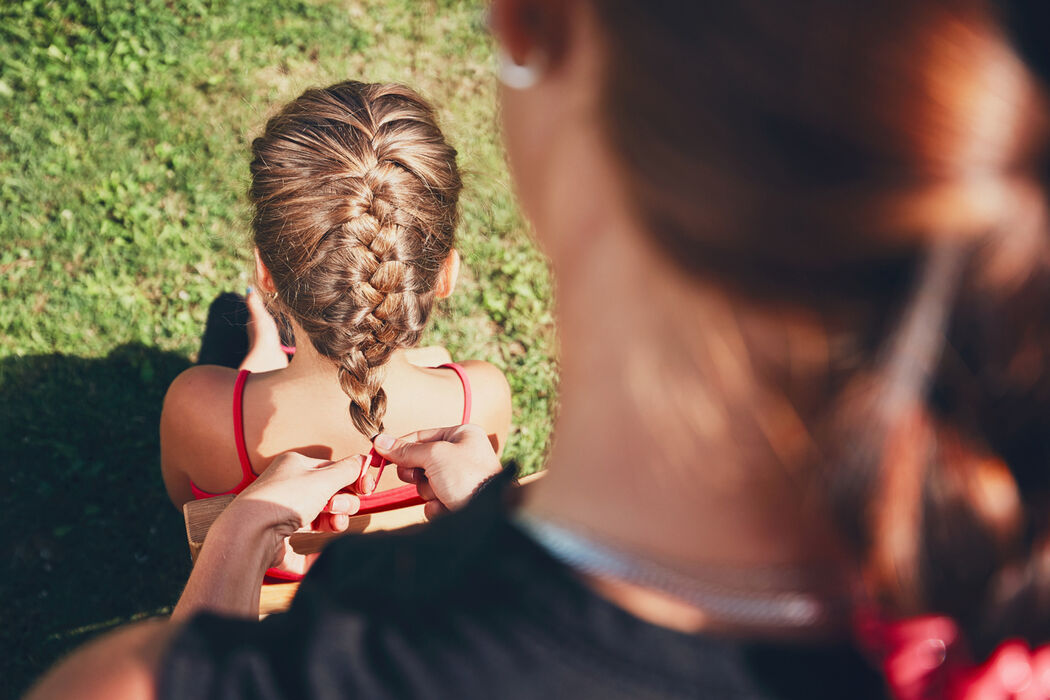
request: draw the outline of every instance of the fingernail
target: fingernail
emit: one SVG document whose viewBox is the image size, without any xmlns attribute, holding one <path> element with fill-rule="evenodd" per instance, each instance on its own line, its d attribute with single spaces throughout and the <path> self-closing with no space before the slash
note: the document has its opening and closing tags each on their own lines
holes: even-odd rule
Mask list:
<svg viewBox="0 0 1050 700">
<path fill-rule="evenodd" d="M 376 486 L 376 478 L 370 474 L 366 476 L 364 482 L 366 493 L 371 493 L 375 490 Z"/>
<path fill-rule="evenodd" d="M 339 512 L 348 510 L 350 506 L 350 500 L 345 496 L 336 496 L 332 501 L 332 510 Z"/>
<path fill-rule="evenodd" d="M 394 445 L 395 441 L 392 437 L 386 434 L 381 433 L 374 438 L 374 444 L 377 448 L 387 450 L 391 449 Z"/>
</svg>

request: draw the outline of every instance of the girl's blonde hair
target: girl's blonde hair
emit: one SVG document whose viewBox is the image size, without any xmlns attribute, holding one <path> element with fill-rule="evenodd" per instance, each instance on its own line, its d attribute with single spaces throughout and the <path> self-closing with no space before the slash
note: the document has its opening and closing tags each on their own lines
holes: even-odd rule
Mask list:
<svg viewBox="0 0 1050 700">
<path fill-rule="evenodd" d="M 317 351 L 338 365 L 341 387 L 351 400 L 349 413 L 356 429 L 369 438 L 382 430 L 387 398 L 382 387 L 383 367 L 393 350 L 417 344 L 433 305 L 435 284 L 443 263 L 453 250 L 461 182 L 456 163 L 456 152 L 445 140 L 426 101 L 406 86 L 348 81 L 321 89 L 309 89 L 268 121 L 264 134 L 253 141 L 250 196 L 254 209 L 254 243 L 276 286 L 275 311 L 296 320 Z"/>
</svg>

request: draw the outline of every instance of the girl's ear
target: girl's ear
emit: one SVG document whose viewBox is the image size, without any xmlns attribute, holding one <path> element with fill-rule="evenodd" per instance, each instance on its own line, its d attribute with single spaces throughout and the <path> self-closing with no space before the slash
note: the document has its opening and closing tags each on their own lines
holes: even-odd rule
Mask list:
<svg viewBox="0 0 1050 700">
<path fill-rule="evenodd" d="M 441 299 L 448 298 L 453 292 L 458 278 L 460 266 L 460 257 L 456 249 L 452 249 L 450 253 L 442 263 L 435 286 L 435 296 Z"/>
<path fill-rule="evenodd" d="M 270 272 L 262 261 L 257 247 L 253 248 L 255 260 L 255 264 L 256 278 L 259 289 L 264 292 L 271 294 L 277 292 Z"/>
</svg>

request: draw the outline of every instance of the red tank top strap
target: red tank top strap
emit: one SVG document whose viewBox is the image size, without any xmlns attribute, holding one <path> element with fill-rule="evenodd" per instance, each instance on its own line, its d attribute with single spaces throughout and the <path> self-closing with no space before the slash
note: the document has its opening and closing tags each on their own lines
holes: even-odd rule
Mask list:
<svg viewBox="0 0 1050 700">
<path fill-rule="evenodd" d="M 464 397 L 464 409 L 461 423 L 466 424 L 470 422 L 472 407 L 472 395 L 470 381 L 465 369 L 460 365 L 456 363 L 446 363 L 439 366 L 439 368 L 445 368 L 452 369 L 457 375 L 460 380 L 463 387 Z"/>
<path fill-rule="evenodd" d="M 251 374 L 250 370 L 244 369 L 239 372 L 235 381 L 232 406 L 234 439 L 242 474 L 242 478 L 239 484 L 229 491 L 218 493 L 204 491 L 190 480 L 190 486 L 195 498 L 199 500 L 220 495 L 238 494 L 257 478 L 251 464 L 246 445 L 243 426 L 243 395 L 247 378 Z"/>
<path fill-rule="evenodd" d="M 257 477 L 252 468 L 245 441 L 243 415 L 243 396 L 247 378 L 251 374 L 250 370 L 242 369 L 238 374 L 234 388 L 232 411 L 235 443 L 242 472 L 242 484 L 237 488 L 242 489 Z"/>
</svg>

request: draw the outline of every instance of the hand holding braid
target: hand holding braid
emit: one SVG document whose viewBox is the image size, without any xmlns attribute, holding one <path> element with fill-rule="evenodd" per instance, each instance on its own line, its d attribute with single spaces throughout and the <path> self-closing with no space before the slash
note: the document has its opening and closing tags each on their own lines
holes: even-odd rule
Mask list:
<svg viewBox="0 0 1050 700">
<path fill-rule="evenodd" d="M 277 306 L 299 323 L 318 352 L 338 364 L 340 385 L 350 399 L 350 416 L 356 428 L 368 438 L 382 431 L 387 399 L 382 388 L 383 368 L 393 350 L 416 345 L 430 314 L 438 271 L 452 250 L 460 182 L 453 149 L 445 142 L 429 107 L 418 95 L 401 86 L 347 82 L 321 90 L 309 90 L 269 121 L 265 134 L 254 141 L 252 162 L 255 243 L 277 286 Z"/>
</svg>

